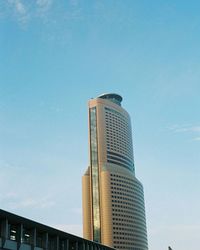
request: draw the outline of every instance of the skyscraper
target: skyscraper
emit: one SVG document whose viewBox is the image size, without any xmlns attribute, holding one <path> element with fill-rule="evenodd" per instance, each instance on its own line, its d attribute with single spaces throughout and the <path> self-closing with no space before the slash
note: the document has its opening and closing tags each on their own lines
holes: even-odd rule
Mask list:
<svg viewBox="0 0 200 250">
<path fill-rule="evenodd" d="M 144 201 L 143 188 L 139 180 L 135 177 L 135 172 L 132 141 L 131 123 L 129 115 L 125 109 L 121 107 L 122 98 L 119 94 L 102 94 L 96 98 L 89 101 L 89 148 L 90 164 L 85 173 L 82 180 L 83 188 L 83 237 L 90 240 L 93 240 L 117 249 L 144 250 L 148 250 Z"/>
</svg>

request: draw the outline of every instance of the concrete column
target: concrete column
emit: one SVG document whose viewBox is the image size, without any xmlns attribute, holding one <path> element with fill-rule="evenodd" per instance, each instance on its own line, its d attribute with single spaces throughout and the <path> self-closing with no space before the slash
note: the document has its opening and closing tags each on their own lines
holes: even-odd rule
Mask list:
<svg viewBox="0 0 200 250">
<path fill-rule="evenodd" d="M 75 244 L 75 250 L 78 250 L 78 240 Z"/>
<path fill-rule="evenodd" d="M 23 224 L 20 224 L 17 228 L 17 237 L 16 235 L 17 239 L 17 249 L 19 250 L 21 245 L 23 242 Z"/>
<path fill-rule="evenodd" d="M 8 239 L 9 235 L 9 231 L 7 230 L 9 230 L 8 225 L 8 220 L 6 217 L 6 219 L 2 221 L 1 228 L 1 234 L 2 242 L 2 246 L 3 248 L 5 244 L 7 239 Z"/>
<path fill-rule="evenodd" d="M 6 219 L 2 221 L 1 228 L 1 237 L 5 239 L 8 239 L 8 222 L 7 217 Z"/>
<path fill-rule="evenodd" d="M 85 242 L 83 240 L 82 245 L 82 250 L 86 250 L 85 247 Z"/>
<path fill-rule="evenodd" d="M 44 249 L 48 249 L 48 233 L 45 233 L 43 237 L 43 247 Z"/>
<path fill-rule="evenodd" d="M 36 228 L 34 228 L 31 232 L 31 244 L 34 248 L 36 245 Z"/>
<path fill-rule="evenodd" d="M 69 239 L 67 239 L 66 242 L 66 250 L 69 250 Z"/>
<path fill-rule="evenodd" d="M 59 250 L 59 236 L 56 236 L 56 250 Z"/>
<path fill-rule="evenodd" d="M 36 238 L 37 236 L 36 235 L 37 231 L 36 233 L 36 228 L 33 228 L 31 231 L 31 242 L 30 240 L 31 246 L 31 250 L 35 250 L 34 249 L 36 246 Z"/>
</svg>

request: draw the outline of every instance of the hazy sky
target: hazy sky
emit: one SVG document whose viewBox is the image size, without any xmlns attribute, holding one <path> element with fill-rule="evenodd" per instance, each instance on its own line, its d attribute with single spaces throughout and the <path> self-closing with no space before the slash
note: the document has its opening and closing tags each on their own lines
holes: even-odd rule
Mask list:
<svg viewBox="0 0 200 250">
<path fill-rule="evenodd" d="M 149 246 L 149 250 L 166 250 L 169 244 L 175 250 L 196 250 L 200 243 L 200 62 L 200 1 L 157 0 L 153 1 L 134 0 L 0 0 L 0 7 L 0 208 L 4 209 L 46 224 L 80 235 L 82 234 L 81 178 L 88 164 L 87 100 L 105 92 L 115 92 L 122 95 L 124 99 L 122 104 L 131 116 L 132 120 L 136 174 L 144 185 Z"/>
</svg>

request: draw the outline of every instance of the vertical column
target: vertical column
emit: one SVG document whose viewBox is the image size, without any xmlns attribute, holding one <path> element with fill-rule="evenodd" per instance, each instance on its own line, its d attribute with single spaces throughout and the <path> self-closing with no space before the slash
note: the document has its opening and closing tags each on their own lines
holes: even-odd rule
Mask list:
<svg viewBox="0 0 200 250">
<path fill-rule="evenodd" d="M 21 245 L 23 242 L 23 224 L 21 223 L 17 228 L 17 249 L 19 250 Z"/>
<path fill-rule="evenodd" d="M 31 232 L 31 249 L 33 250 L 34 248 L 35 246 L 36 248 L 36 228 L 34 228 Z"/>
<path fill-rule="evenodd" d="M 1 231 L 2 245 L 4 248 L 5 243 L 9 236 L 8 225 L 8 220 L 6 217 L 6 219 L 2 221 L 1 227 Z"/>
<path fill-rule="evenodd" d="M 56 236 L 56 250 L 59 250 L 59 236 Z"/>
<path fill-rule="evenodd" d="M 78 241 L 76 241 L 75 246 L 75 250 L 78 250 L 79 249 L 78 245 Z"/>
<path fill-rule="evenodd" d="M 43 242 L 43 247 L 44 249 L 48 249 L 48 233 L 44 233 Z"/>
<path fill-rule="evenodd" d="M 1 228 L 1 237 L 7 239 L 8 239 L 8 220 L 6 217 L 6 219 L 2 221 Z"/>
<path fill-rule="evenodd" d="M 82 250 L 86 250 L 85 247 L 85 242 L 83 240 L 82 245 Z"/>
<path fill-rule="evenodd" d="M 92 240 L 92 230 L 91 212 L 91 208 L 92 206 L 91 201 L 90 176 L 90 168 L 89 166 L 87 171 L 82 178 L 82 196 L 83 214 L 83 238 L 90 240 Z"/>
<path fill-rule="evenodd" d="M 69 250 L 69 239 L 67 239 L 66 242 L 66 250 Z"/>
</svg>

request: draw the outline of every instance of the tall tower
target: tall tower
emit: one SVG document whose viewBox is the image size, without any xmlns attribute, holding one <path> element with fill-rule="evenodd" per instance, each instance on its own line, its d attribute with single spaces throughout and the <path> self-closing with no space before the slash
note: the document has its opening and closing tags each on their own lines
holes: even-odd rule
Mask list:
<svg viewBox="0 0 200 250">
<path fill-rule="evenodd" d="M 135 175 L 132 140 L 131 123 L 129 115 L 126 110 L 121 107 L 122 98 L 119 94 L 102 94 L 96 98 L 89 101 L 89 146 L 90 164 L 85 173 L 82 180 L 83 192 L 83 237 L 90 240 L 96 241 L 117 249 L 138 250 L 148 250 L 146 226 L 144 198 L 142 185 Z"/>
</svg>

